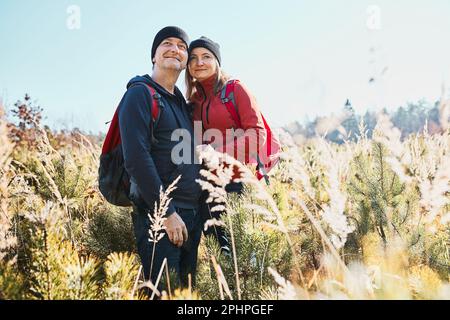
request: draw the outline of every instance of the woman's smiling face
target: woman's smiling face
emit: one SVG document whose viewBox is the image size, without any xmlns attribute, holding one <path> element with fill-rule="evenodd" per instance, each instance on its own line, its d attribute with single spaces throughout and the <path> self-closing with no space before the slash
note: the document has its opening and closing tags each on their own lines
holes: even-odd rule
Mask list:
<svg viewBox="0 0 450 320">
<path fill-rule="evenodd" d="M 199 47 L 192 50 L 189 57 L 188 68 L 190 75 L 198 81 L 202 81 L 209 78 L 217 73 L 217 63 L 215 58 L 212 52 L 205 48 Z"/>
</svg>

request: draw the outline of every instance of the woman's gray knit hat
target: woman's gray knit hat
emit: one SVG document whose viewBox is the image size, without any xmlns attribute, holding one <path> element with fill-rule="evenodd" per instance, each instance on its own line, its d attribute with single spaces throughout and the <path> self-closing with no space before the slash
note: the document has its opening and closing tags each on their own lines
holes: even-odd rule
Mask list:
<svg viewBox="0 0 450 320">
<path fill-rule="evenodd" d="M 191 53 L 193 49 L 200 47 L 206 48 L 207 49 L 212 52 L 218 61 L 218 62 L 221 67 L 221 64 L 220 45 L 217 43 L 206 37 L 202 36 L 202 37 L 196 40 L 192 41 L 189 47 L 189 54 Z"/>
</svg>

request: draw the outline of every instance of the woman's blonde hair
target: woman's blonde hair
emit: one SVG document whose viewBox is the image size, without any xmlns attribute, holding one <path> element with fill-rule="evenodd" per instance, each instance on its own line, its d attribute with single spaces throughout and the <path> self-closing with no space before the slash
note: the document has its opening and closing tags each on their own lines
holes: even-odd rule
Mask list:
<svg viewBox="0 0 450 320">
<path fill-rule="evenodd" d="M 214 58 L 215 63 L 217 72 L 216 73 L 216 79 L 214 89 L 214 95 L 221 91 L 224 86 L 230 78 L 221 68 L 216 58 Z M 193 97 L 197 92 L 197 80 L 194 79 L 190 73 L 188 67 L 185 73 L 186 95 L 186 99 L 191 103 Z"/>
</svg>

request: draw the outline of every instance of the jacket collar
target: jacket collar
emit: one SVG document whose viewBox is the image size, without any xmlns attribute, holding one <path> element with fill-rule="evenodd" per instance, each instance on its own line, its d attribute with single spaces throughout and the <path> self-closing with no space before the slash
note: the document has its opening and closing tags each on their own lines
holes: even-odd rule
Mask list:
<svg viewBox="0 0 450 320">
<path fill-rule="evenodd" d="M 216 82 L 216 76 L 215 74 L 210 77 L 202 81 L 197 82 L 197 93 L 198 91 L 201 95 L 202 96 L 206 95 L 206 97 L 211 97 L 209 96 L 214 95 L 214 89 Z"/>
</svg>

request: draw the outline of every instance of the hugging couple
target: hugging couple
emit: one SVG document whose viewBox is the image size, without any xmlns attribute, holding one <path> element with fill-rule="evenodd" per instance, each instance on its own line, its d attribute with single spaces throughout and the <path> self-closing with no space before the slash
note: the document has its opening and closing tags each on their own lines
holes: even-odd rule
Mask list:
<svg viewBox="0 0 450 320">
<path fill-rule="evenodd" d="M 190 139 L 192 154 L 188 155 L 191 161 L 181 164 L 175 164 L 172 158 L 172 150 L 178 142 L 171 139 L 174 130 L 185 129 L 194 137 L 194 122 L 200 123 L 203 131 L 213 129 L 226 137 L 231 128 L 244 129 L 242 136 L 227 139 L 201 142 L 209 145 L 217 151 L 236 156 L 236 149 L 245 149 L 245 160 L 241 162 L 248 162 L 249 156 L 246 145 L 250 139 L 263 145 L 267 139 L 265 121 L 254 98 L 245 86 L 237 80 L 231 80 L 221 69 L 222 59 L 219 44 L 204 36 L 190 43 L 187 33 L 178 27 L 168 26 L 159 31 L 154 38 L 151 54 L 153 66 L 151 74 L 133 78 L 127 85 L 127 90 L 118 107 L 117 112 L 123 156 L 124 167 L 130 179 L 129 197 L 133 206 L 132 217 L 138 252 L 143 266 L 145 279 L 155 283 L 162 264 L 166 257 L 169 268 L 176 276 L 174 287 L 188 287 L 190 274 L 194 286 L 198 249 L 205 221 L 214 218 L 220 219 L 221 212 L 210 212 L 214 204 L 205 203 L 208 197 L 197 182 L 201 166 L 194 161 L 195 139 Z M 165 216 L 165 236 L 156 243 L 148 241 L 151 224 L 148 214 L 153 212 L 155 204 L 159 202 L 160 190 L 165 190 L 178 176 L 182 176 L 170 196 L 172 200 Z M 227 235 L 221 227 L 213 226 L 203 233 L 215 237 L 225 254 L 230 254 L 230 247 Z M 175 85 L 181 72 L 186 69 L 186 99 Z M 226 188 L 227 192 L 240 194 L 243 187 L 241 183 L 232 182 Z"/>
</svg>

